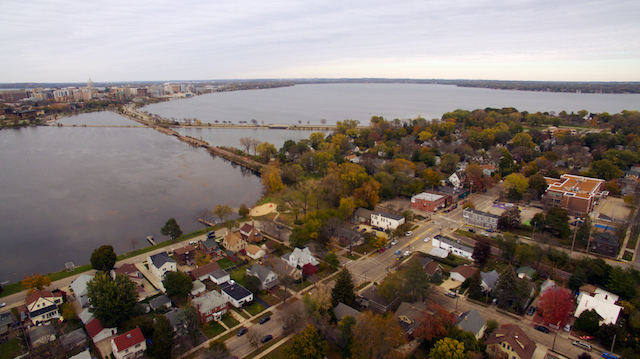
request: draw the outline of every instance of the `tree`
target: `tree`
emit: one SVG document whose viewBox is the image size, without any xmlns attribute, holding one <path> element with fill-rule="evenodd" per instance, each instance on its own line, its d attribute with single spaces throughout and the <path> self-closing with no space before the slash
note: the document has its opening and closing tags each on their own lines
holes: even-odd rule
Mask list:
<svg viewBox="0 0 640 359">
<path fill-rule="evenodd" d="M 567 238 L 571 234 L 571 230 L 569 226 L 569 218 L 568 213 L 565 209 L 555 206 L 548 210 L 545 219 L 545 224 L 548 229 L 554 234 L 562 238 Z"/>
<path fill-rule="evenodd" d="M 187 297 L 190 293 L 193 287 L 193 283 L 190 276 L 182 272 L 176 271 L 170 271 L 165 274 L 165 279 L 162 281 L 168 296 L 182 298 Z"/>
<path fill-rule="evenodd" d="M 421 338 L 427 341 L 431 341 L 437 338 L 441 338 L 448 335 L 449 329 L 456 321 L 455 317 L 443 307 L 431 302 L 427 302 L 427 308 L 429 312 L 424 312 L 419 324 L 414 333 L 415 337 Z"/>
<path fill-rule="evenodd" d="M 587 175 L 601 179 L 604 179 L 608 181 L 614 179 L 621 177 L 624 173 L 621 169 L 608 159 L 602 159 L 590 163 L 589 170 L 587 171 Z"/>
<path fill-rule="evenodd" d="M 522 174 L 518 173 L 510 173 L 504 180 L 504 186 L 508 191 L 508 196 L 513 199 L 519 200 L 528 187 L 528 181 Z"/>
<path fill-rule="evenodd" d="M 488 337 L 493 331 L 499 327 L 499 323 L 495 320 L 491 319 L 489 320 L 487 320 L 486 324 L 487 326 L 485 332 L 485 333 Z"/>
<path fill-rule="evenodd" d="M 402 290 L 405 294 L 410 296 L 413 302 L 418 298 L 426 298 L 431 289 L 429 277 L 424 270 L 419 260 L 414 259 L 402 273 L 403 280 Z"/>
<path fill-rule="evenodd" d="M 626 299 L 630 299 L 635 297 L 635 282 L 633 274 L 630 271 L 626 270 L 619 266 L 614 266 L 609 273 L 609 280 L 607 284 L 608 289 L 614 293 L 620 295 L 620 297 Z"/>
<path fill-rule="evenodd" d="M 591 221 L 590 216 L 586 216 L 586 217 L 582 222 L 578 228 L 577 230 L 576 237 L 576 241 L 584 246 L 587 244 L 591 233 L 592 225 Z"/>
<path fill-rule="evenodd" d="M 239 139 L 240 144 L 246 149 L 246 153 L 248 154 L 253 145 L 252 142 L 252 138 L 248 137 L 243 137 Z"/>
<path fill-rule="evenodd" d="M 486 237 L 476 241 L 473 252 L 472 256 L 476 265 L 481 268 L 485 266 L 488 262 L 491 256 L 491 243 Z"/>
<path fill-rule="evenodd" d="M 62 316 L 65 321 L 68 321 L 77 318 L 76 312 L 73 306 L 70 302 L 64 302 L 60 307 L 60 311 Z"/>
<path fill-rule="evenodd" d="M 177 222 L 174 218 L 171 218 L 166 221 L 164 226 L 161 229 L 161 234 L 165 236 L 169 236 L 170 237 L 172 241 L 174 241 L 183 234 Z"/>
<path fill-rule="evenodd" d="M 476 271 L 469 279 L 469 288 L 467 294 L 469 298 L 476 300 L 484 299 L 482 294 L 483 290 L 481 286 L 482 281 L 481 278 L 480 271 Z"/>
<path fill-rule="evenodd" d="M 340 264 L 339 260 L 337 256 L 334 252 L 330 252 L 325 255 L 324 260 L 331 268 L 335 270 L 339 265 Z"/>
<path fill-rule="evenodd" d="M 216 205 L 213 211 L 214 216 L 215 215 L 222 221 L 226 220 L 233 212 L 232 208 L 227 204 L 223 205 Z"/>
<path fill-rule="evenodd" d="M 499 278 L 496 285 L 495 292 L 495 297 L 498 301 L 498 305 L 504 308 L 510 306 L 514 300 L 519 298 L 517 282 L 515 274 L 513 268 L 509 265 L 503 272 Z"/>
<path fill-rule="evenodd" d="M 265 163 L 269 161 L 271 157 L 275 156 L 277 154 L 277 150 L 273 144 L 266 142 L 264 142 L 257 146 L 256 150 L 263 162 L 265 162 Z"/>
<path fill-rule="evenodd" d="M 302 273 L 305 278 L 308 277 L 309 277 L 317 273 L 318 269 L 317 267 L 310 263 L 306 263 L 308 264 L 303 265 L 302 269 Z"/>
<path fill-rule="evenodd" d="M 201 209 L 196 212 L 194 220 L 198 223 L 204 225 L 205 229 L 209 226 L 203 222 L 207 222 L 211 223 L 213 219 L 213 213 L 208 209 L 204 208 L 202 209 Z"/>
<path fill-rule="evenodd" d="M 169 359 L 172 357 L 171 352 L 173 345 L 173 329 L 168 319 L 165 316 L 161 315 L 155 318 L 154 331 L 153 330 L 152 343 L 148 350 L 152 357 L 159 359 Z"/>
<path fill-rule="evenodd" d="M 354 306 L 356 299 L 356 294 L 355 296 L 354 286 L 350 272 L 347 268 L 344 268 L 338 273 L 335 285 L 331 292 L 332 301 L 332 306 L 334 307 L 341 303 L 350 306 Z"/>
<path fill-rule="evenodd" d="M 353 331 L 353 343 L 351 347 L 352 359 L 391 359 L 402 358 L 405 356 L 395 349 L 405 343 L 405 337 L 397 319 L 393 316 L 384 317 L 378 314 L 371 312 L 365 312 L 359 319 Z"/>
<path fill-rule="evenodd" d="M 576 320 L 574 324 L 575 329 L 584 331 L 592 335 L 598 331 L 599 325 L 600 320 L 602 319 L 594 309 L 589 310 L 584 310 Z"/>
<path fill-rule="evenodd" d="M 457 340 L 449 338 L 443 338 L 436 342 L 434 346 L 431 350 L 429 354 L 429 359 L 466 359 L 466 354 L 464 345 Z"/>
<path fill-rule="evenodd" d="M 502 229 L 507 228 L 514 228 L 516 229 L 521 227 L 521 213 L 518 206 L 514 206 L 509 209 L 503 212 L 500 216 L 498 220 L 498 227 Z"/>
<path fill-rule="evenodd" d="M 267 193 L 280 192 L 284 187 L 279 169 L 274 165 L 268 165 L 263 171 L 261 177 L 264 188 Z"/>
<path fill-rule="evenodd" d="M 246 335 L 248 341 L 251 346 L 255 348 L 258 348 L 260 341 L 261 333 L 256 329 L 252 330 L 250 330 Z"/>
<path fill-rule="evenodd" d="M 21 281 L 21 285 L 23 288 L 28 290 L 27 295 L 29 295 L 36 290 L 42 290 L 47 286 L 51 285 L 51 279 L 47 276 L 42 276 L 39 274 L 34 274 L 31 276 L 27 276 Z"/>
<path fill-rule="evenodd" d="M 204 353 L 204 359 L 229 359 L 231 356 L 230 352 L 227 347 L 224 341 L 218 340 L 210 342 L 208 349 Z"/>
<path fill-rule="evenodd" d="M 545 193 L 548 186 L 547 182 L 541 174 L 535 174 L 530 177 L 529 176 L 528 184 L 528 188 L 534 191 L 536 195 L 535 198 L 540 198 L 541 195 Z"/>
<path fill-rule="evenodd" d="M 259 292 L 260 290 L 261 282 L 259 278 L 255 276 L 251 275 L 245 275 L 245 288 L 251 292 L 255 294 Z"/>
<path fill-rule="evenodd" d="M 570 277 L 568 282 L 568 286 L 573 292 L 577 292 L 582 285 L 587 281 L 587 276 L 584 270 L 580 267 L 578 267 Z"/>
<path fill-rule="evenodd" d="M 573 309 L 574 304 L 572 292 L 564 288 L 557 287 L 545 290 L 540 298 L 538 306 L 539 313 L 542 315 L 546 323 L 557 323 L 562 321 L 567 317 L 570 310 Z"/>
<path fill-rule="evenodd" d="M 426 188 L 431 188 L 440 186 L 440 174 L 437 172 L 433 170 L 429 169 L 425 169 L 424 172 L 423 176 L 425 181 L 425 184 Z"/>
<path fill-rule="evenodd" d="M 105 271 L 107 272 L 114 268 L 117 258 L 117 257 L 112 246 L 110 245 L 104 245 L 93 251 L 90 261 L 93 269 Z"/>
<path fill-rule="evenodd" d="M 250 211 L 248 207 L 243 203 L 244 204 L 241 204 L 238 211 L 238 215 L 243 218 L 247 217 L 249 215 Z"/>
<path fill-rule="evenodd" d="M 592 356 L 589 354 L 585 352 L 584 352 L 578 356 L 577 359 L 592 359 Z"/>
<path fill-rule="evenodd" d="M 304 359 L 308 358 L 315 359 L 320 359 L 324 358 L 328 351 L 328 343 L 320 335 L 314 325 L 308 324 L 306 328 L 292 338 L 292 342 L 290 346 L 285 347 L 285 351 L 289 359 Z"/>
<path fill-rule="evenodd" d="M 107 272 L 98 272 L 93 279 L 87 283 L 87 295 L 89 299 L 90 306 L 90 310 L 105 328 L 115 327 L 127 320 L 131 316 L 133 309 L 137 302 L 137 293 L 134 282 L 126 276 L 117 274 L 114 281 Z"/>
</svg>

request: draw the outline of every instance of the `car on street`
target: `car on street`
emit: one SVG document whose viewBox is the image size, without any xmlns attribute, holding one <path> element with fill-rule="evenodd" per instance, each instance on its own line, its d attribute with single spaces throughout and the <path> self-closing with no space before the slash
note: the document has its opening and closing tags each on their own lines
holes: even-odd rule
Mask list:
<svg viewBox="0 0 640 359">
<path fill-rule="evenodd" d="M 570 333 L 572 328 L 572 326 L 568 323 L 564 326 L 563 330 L 566 332 Z"/>
<path fill-rule="evenodd" d="M 429 242 L 431 239 L 430 237 L 426 237 L 424 240 L 425 243 Z"/>
<path fill-rule="evenodd" d="M 391 248 L 392 245 L 389 243 L 383 248 L 387 249 Z"/>
<path fill-rule="evenodd" d="M 573 341 L 572 343 L 573 345 L 586 350 L 591 352 L 592 348 L 590 344 L 579 341 Z"/>
<path fill-rule="evenodd" d="M 7 306 L 6 305 L 6 303 L 2 302 L 4 303 L 0 303 L 0 308 Z"/>
<path fill-rule="evenodd" d="M 407 231 L 405 234 L 405 236 L 408 236 L 412 235 L 413 232 L 411 231 Z"/>
<path fill-rule="evenodd" d="M 405 251 L 404 254 L 404 256 L 409 256 L 411 254 L 410 251 Z"/>
<path fill-rule="evenodd" d="M 481 235 L 487 237 L 489 236 L 488 233 L 487 233 L 483 231 L 482 233 L 481 231 Z"/>
<path fill-rule="evenodd" d="M 382 253 L 386 251 L 387 250 L 383 247 L 384 248 L 381 248 L 377 251 L 380 253 Z"/>
<path fill-rule="evenodd" d="M 393 240 L 391 243 L 391 245 L 395 245 L 399 243 L 398 242 L 397 240 Z"/>
<path fill-rule="evenodd" d="M 239 337 L 247 333 L 248 331 L 249 330 L 245 327 L 244 327 L 240 329 L 237 334 L 237 337 Z"/>
<path fill-rule="evenodd" d="M 195 245 L 198 243 L 195 241 L 190 241 L 189 244 L 191 245 Z"/>
<path fill-rule="evenodd" d="M 265 343 L 273 339 L 273 336 L 271 335 L 268 335 L 264 336 L 261 340 L 260 339 L 261 343 Z"/>
<path fill-rule="evenodd" d="M 400 250 L 396 250 L 394 253 L 394 255 L 401 255 L 401 251 Z"/>
<path fill-rule="evenodd" d="M 533 329 L 535 329 L 541 332 L 545 333 L 549 333 L 550 331 L 549 329 L 543 326 L 537 325 L 533 327 L 535 328 Z"/>
<path fill-rule="evenodd" d="M 457 297 L 457 293 L 452 291 L 449 291 L 445 293 L 445 295 L 452 298 L 456 298 Z"/>
<path fill-rule="evenodd" d="M 263 324 L 267 322 L 271 319 L 270 316 L 265 316 L 267 317 L 264 317 L 259 320 L 259 324 Z"/>
<path fill-rule="evenodd" d="M 578 337 L 580 338 L 578 339 L 585 340 L 590 340 L 594 339 L 594 337 L 590 335 L 583 335 Z"/>
<path fill-rule="evenodd" d="M 364 233 L 365 232 L 368 230 L 366 228 L 363 228 L 359 230 Z"/>
<path fill-rule="evenodd" d="M 536 308 L 532 306 L 527 310 L 526 314 L 530 316 L 533 316 L 536 310 Z"/>
</svg>

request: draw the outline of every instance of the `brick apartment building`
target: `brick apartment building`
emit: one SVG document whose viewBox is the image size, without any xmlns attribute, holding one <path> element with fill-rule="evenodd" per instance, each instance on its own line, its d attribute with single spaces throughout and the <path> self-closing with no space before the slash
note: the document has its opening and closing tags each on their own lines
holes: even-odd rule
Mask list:
<svg viewBox="0 0 640 359">
<path fill-rule="evenodd" d="M 595 203 L 596 199 L 604 196 L 607 192 L 603 192 L 605 180 L 597 179 L 567 174 L 563 174 L 560 179 L 545 177 L 546 182 L 549 186 L 546 191 L 543 200 L 548 207 L 557 206 L 566 209 L 570 215 L 575 215 L 583 216 L 592 211 Z"/>
</svg>

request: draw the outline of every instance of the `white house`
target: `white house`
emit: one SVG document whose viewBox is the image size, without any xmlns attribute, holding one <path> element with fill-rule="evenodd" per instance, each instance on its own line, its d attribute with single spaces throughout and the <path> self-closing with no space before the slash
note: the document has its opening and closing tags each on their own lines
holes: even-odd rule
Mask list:
<svg viewBox="0 0 640 359">
<path fill-rule="evenodd" d="M 311 253 L 308 247 L 301 248 L 295 248 L 294 251 L 286 254 L 281 257 L 285 262 L 291 266 L 295 267 L 300 268 L 306 264 L 311 264 L 317 266 L 319 262 Z"/>
<path fill-rule="evenodd" d="M 461 182 L 457 174 L 453 173 L 449 178 L 449 182 L 456 188 L 460 188 L 461 186 Z"/>
<path fill-rule="evenodd" d="M 246 274 L 248 275 L 257 277 L 260 281 L 260 290 L 264 290 L 269 289 L 273 287 L 279 283 L 278 276 L 270 267 L 260 265 L 259 263 L 255 263 L 251 268 L 246 270 Z"/>
<path fill-rule="evenodd" d="M 142 357 L 146 348 L 146 341 L 139 327 L 110 340 L 113 355 L 117 359 L 129 359 Z"/>
<path fill-rule="evenodd" d="M 494 270 L 490 272 L 482 272 L 480 273 L 481 277 L 481 286 L 485 292 L 490 292 L 494 289 L 495 289 L 497 282 L 499 278 L 499 275 L 496 270 Z"/>
<path fill-rule="evenodd" d="M 478 271 L 474 268 L 470 266 L 466 265 L 461 265 L 457 267 L 450 271 L 450 278 L 457 281 L 462 282 L 466 281 L 468 279 Z"/>
<path fill-rule="evenodd" d="M 256 245 L 252 244 L 246 246 L 245 250 L 245 254 L 249 257 L 255 260 L 259 259 L 265 256 L 266 252 L 266 250 Z"/>
<path fill-rule="evenodd" d="M 605 290 L 591 286 L 584 286 L 580 288 L 580 293 L 577 299 L 578 304 L 574 316 L 577 318 L 586 310 L 594 309 L 601 318 L 600 325 L 607 324 L 615 324 L 617 321 L 622 307 L 615 304 L 620 297 Z"/>
<path fill-rule="evenodd" d="M 72 282 L 70 286 L 74 293 L 75 298 L 80 304 L 83 308 L 88 305 L 87 288 L 87 283 L 92 280 L 95 276 L 84 274 L 82 274 Z"/>
<path fill-rule="evenodd" d="M 433 239 L 432 246 L 445 250 L 457 256 L 463 257 L 468 259 L 472 259 L 473 248 L 469 246 L 462 244 L 439 235 L 436 235 Z"/>
<path fill-rule="evenodd" d="M 371 214 L 371 226 L 386 229 L 390 229 L 395 230 L 401 225 L 405 223 L 405 218 L 399 215 L 392 214 L 380 211 L 376 211 Z"/>
<path fill-rule="evenodd" d="M 236 284 L 233 280 L 221 285 L 221 293 L 227 300 L 230 304 L 237 308 L 242 307 L 246 303 L 253 301 L 253 293 L 237 283 Z"/>
<path fill-rule="evenodd" d="M 162 252 L 151 256 L 148 255 L 148 259 L 147 263 L 151 272 L 159 281 L 163 281 L 165 276 L 166 272 L 173 271 L 177 271 L 177 265 L 175 261 L 169 257 L 168 252 Z"/>
<path fill-rule="evenodd" d="M 34 325 L 54 318 L 60 318 L 60 314 L 58 310 L 59 306 L 63 303 L 62 293 L 58 292 L 54 294 L 50 291 L 36 290 L 25 299 L 27 311 L 29 312 L 29 317 Z"/>
<path fill-rule="evenodd" d="M 214 283 L 219 285 L 227 282 L 231 280 L 230 277 L 229 273 L 221 269 L 220 269 L 213 272 L 209 275 L 209 279 Z"/>
<path fill-rule="evenodd" d="M 97 318 L 92 318 L 84 325 L 91 338 L 94 343 L 97 343 L 113 335 L 117 334 L 117 328 L 104 328 L 101 323 Z"/>
</svg>

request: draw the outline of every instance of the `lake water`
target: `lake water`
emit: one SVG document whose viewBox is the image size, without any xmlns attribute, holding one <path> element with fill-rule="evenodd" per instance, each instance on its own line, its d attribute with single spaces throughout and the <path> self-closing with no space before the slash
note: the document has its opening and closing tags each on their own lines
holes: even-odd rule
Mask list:
<svg viewBox="0 0 640 359">
<path fill-rule="evenodd" d="M 440 118 L 444 113 L 458 109 L 472 110 L 488 108 L 514 107 L 520 111 L 538 112 L 553 111 L 558 113 L 564 110 L 570 113 L 585 109 L 591 112 L 602 112 L 617 113 L 623 110 L 640 110 L 640 94 L 590 94 L 512 91 L 458 87 L 450 85 L 392 84 L 317 84 L 258 90 L 226 92 L 215 93 L 145 106 L 143 110 L 169 118 L 197 118 L 205 123 L 228 121 L 235 123 L 254 119 L 263 124 L 296 124 L 300 122 L 318 125 L 323 118 L 329 125 L 345 119 L 356 119 L 366 126 L 372 116 L 382 116 L 390 120 L 397 118 L 401 119 L 414 118 L 419 115 L 427 119 Z"/>
</svg>

